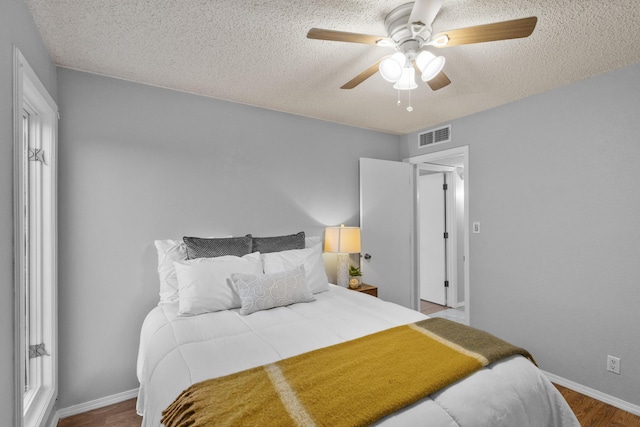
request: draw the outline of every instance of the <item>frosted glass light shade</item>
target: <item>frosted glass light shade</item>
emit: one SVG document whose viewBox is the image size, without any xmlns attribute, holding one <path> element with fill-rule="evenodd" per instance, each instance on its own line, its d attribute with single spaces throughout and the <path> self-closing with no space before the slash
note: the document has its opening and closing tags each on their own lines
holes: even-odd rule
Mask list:
<svg viewBox="0 0 640 427">
<path fill-rule="evenodd" d="M 380 63 L 379 70 L 382 77 L 386 80 L 390 82 L 397 82 L 401 78 L 404 65 L 406 62 L 406 57 L 401 52 L 397 52 L 390 57 L 385 59 Z"/>
<path fill-rule="evenodd" d="M 423 71 L 427 64 L 432 61 L 435 57 L 431 52 L 427 51 L 423 51 L 416 57 L 415 62 L 418 68 L 422 71 Z"/>
<path fill-rule="evenodd" d="M 430 52 L 426 51 L 422 51 L 416 58 L 416 64 L 421 71 L 422 72 L 421 77 L 422 81 L 426 82 L 432 79 L 441 72 L 444 66 L 445 62 L 445 58 L 441 56 L 437 57 Z"/>
<path fill-rule="evenodd" d="M 415 81 L 415 69 L 411 66 L 409 67 L 404 67 L 402 70 L 402 77 L 394 84 L 393 88 L 399 90 L 411 90 L 417 88 L 417 85 Z"/>
</svg>

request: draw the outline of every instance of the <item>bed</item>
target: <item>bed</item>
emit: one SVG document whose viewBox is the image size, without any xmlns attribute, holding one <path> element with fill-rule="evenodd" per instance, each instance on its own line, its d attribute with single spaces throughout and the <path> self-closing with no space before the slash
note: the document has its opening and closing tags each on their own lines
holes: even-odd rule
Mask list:
<svg viewBox="0 0 640 427">
<path fill-rule="evenodd" d="M 190 315 L 181 314 L 183 306 L 175 292 L 172 298 L 166 298 L 170 291 L 161 288 L 161 303 L 150 311 L 142 325 L 137 371 L 140 384 L 137 406 L 138 413 L 143 416 L 143 426 L 161 426 L 162 412 L 186 389 L 196 383 L 275 362 L 318 349 L 360 338 L 388 329 L 420 321 L 427 317 L 420 313 L 368 295 L 327 284 L 323 292 L 313 293 L 313 300 L 267 309 L 261 309 L 247 315 L 242 314 L 243 306 Z M 469 376 L 377 421 L 376 426 L 579 426 L 575 416 L 557 390 L 533 363 L 521 356 L 513 356 L 486 366 Z M 173 273 L 162 272 L 162 257 L 170 243 L 161 249 L 156 241 L 159 254 L 159 269 L 161 282 Z M 313 261 L 317 262 L 318 253 L 314 249 Z M 374 396 L 358 396 L 353 399 L 365 398 L 370 399 Z M 306 263 L 307 270 L 318 269 Z M 263 254 L 262 265 L 266 266 Z"/>
</svg>

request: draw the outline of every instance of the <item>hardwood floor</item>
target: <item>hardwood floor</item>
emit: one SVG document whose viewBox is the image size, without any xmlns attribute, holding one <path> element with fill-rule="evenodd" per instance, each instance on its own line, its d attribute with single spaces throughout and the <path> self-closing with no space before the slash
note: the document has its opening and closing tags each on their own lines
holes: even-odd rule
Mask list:
<svg viewBox="0 0 640 427">
<path fill-rule="evenodd" d="M 58 427 L 91 427 L 95 426 L 116 427 L 138 427 L 141 425 L 142 417 L 138 416 L 136 412 L 136 398 L 84 413 L 62 419 L 57 424 Z"/>
<path fill-rule="evenodd" d="M 580 422 L 582 427 L 598 427 L 602 426 L 625 427 L 640 427 L 640 417 L 614 407 L 561 386 L 554 384 L 566 400 Z"/>
<path fill-rule="evenodd" d="M 431 314 L 448 309 L 448 307 L 433 303 L 424 300 L 420 300 L 420 312 L 423 314 L 427 315 Z"/>
<path fill-rule="evenodd" d="M 634 415 L 581 394 L 561 386 L 556 385 L 556 387 L 567 401 L 583 427 L 640 427 L 640 417 Z M 59 421 L 58 427 L 90 427 L 94 426 L 115 427 L 129 427 L 140 426 L 141 418 L 135 413 L 135 405 L 136 399 L 131 399 L 120 403 L 63 419 Z"/>
</svg>

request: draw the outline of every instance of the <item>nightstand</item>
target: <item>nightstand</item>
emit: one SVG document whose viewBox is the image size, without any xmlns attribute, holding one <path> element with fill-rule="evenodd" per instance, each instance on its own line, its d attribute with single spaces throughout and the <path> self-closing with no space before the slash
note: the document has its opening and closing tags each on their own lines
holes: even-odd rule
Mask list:
<svg viewBox="0 0 640 427">
<path fill-rule="evenodd" d="M 368 294 L 373 296 L 376 297 L 378 296 L 378 288 L 375 286 L 365 284 L 361 284 L 358 288 L 354 289 L 348 288 L 351 290 L 359 292 Z"/>
</svg>

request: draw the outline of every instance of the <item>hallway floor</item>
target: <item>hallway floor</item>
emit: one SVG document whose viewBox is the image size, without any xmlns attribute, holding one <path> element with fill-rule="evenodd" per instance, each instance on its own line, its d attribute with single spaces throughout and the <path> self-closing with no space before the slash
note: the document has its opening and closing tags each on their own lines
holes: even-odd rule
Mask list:
<svg viewBox="0 0 640 427">
<path fill-rule="evenodd" d="M 440 305 L 436 304 L 424 300 L 420 300 L 420 312 L 431 317 L 439 317 L 448 319 L 460 323 L 464 323 L 465 317 L 465 310 L 464 306 L 455 309 Z"/>
</svg>

